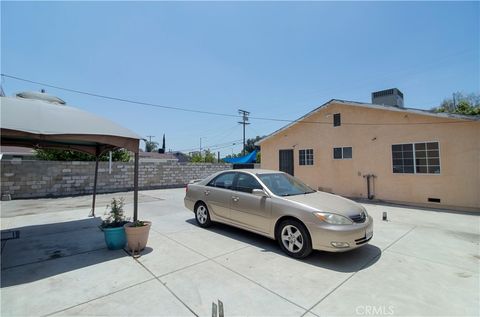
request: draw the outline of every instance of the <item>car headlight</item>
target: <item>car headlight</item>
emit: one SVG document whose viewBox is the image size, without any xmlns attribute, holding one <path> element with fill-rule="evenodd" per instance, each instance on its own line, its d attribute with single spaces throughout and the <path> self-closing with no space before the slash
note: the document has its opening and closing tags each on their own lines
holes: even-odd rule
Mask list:
<svg viewBox="0 0 480 317">
<path fill-rule="evenodd" d="M 365 214 L 365 215 L 367 219 L 369 215 L 366 209 L 366 208 L 363 207 L 363 210 Z"/>
<path fill-rule="evenodd" d="M 323 212 L 317 212 L 313 214 L 320 220 L 326 222 L 330 224 L 341 225 L 346 225 L 353 224 L 353 221 L 347 217 L 336 214 Z"/>
</svg>

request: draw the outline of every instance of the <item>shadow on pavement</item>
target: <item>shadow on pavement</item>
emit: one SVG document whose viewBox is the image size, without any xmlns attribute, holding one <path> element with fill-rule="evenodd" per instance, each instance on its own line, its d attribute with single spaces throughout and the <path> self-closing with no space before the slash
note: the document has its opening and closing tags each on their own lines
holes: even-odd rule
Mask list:
<svg viewBox="0 0 480 317">
<path fill-rule="evenodd" d="M 103 233 L 98 227 L 102 220 L 98 217 L 66 222 L 20 227 L 2 231 L 19 231 L 19 238 L 6 240 L 1 255 L 1 288 L 19 284 L 27 283 L 112 260 L 129 255 L 123 250 L 107 250 Z M 142 254 L 150 253 L 152 249 L 145 249 Z"/>
<path fill-rule="evenodd" d="M 264 236 L 234 227 L 219 223 L 214 223 L 214 225 L 206 230 L 246 243 L 261 249 L 261 252 L 270 252 L 298 261 L 326 269 L 344 273 L 351 273 L 359 271 L 369 267 L 377 262 L 380 258 L 382 254 L 381 249 L 376 246 L 371 244 L 367 244 L 359 248 L 345 252 L 337 252 L 313 251 L 311 255 L 303 259 L 294 259 L 285 254 L 278 245 L 277 242 Z M 192 225 L 197 226 L 195 218 L 185 220 Z"/>
</svg>

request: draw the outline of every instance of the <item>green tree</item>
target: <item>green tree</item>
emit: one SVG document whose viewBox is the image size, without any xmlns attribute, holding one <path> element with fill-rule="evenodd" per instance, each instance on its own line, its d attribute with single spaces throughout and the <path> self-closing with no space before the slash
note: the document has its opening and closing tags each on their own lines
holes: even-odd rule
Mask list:
<svg viewBox="0 0 480 317">
<path fill-rule="evenodd" d="M 257 152 L 256 157 L 256 163 L 261 163 L 261 152 Z"/>
<path fill-rule="evenodd" d="M 200 153 L 198 152 L 194 153 L 190 156 L 190 162 L 196 163 L 203 162 L 203 159 Z"/>
<path fill-rule="evenodd" d="M 95 156 L 81 152 L 69 150 L 51 149 L 36 149 L 35 154 L 36 158 L 40 160 L 61 161 L 95 161 Z M 127 162 L 130 160 L 130 153 L 124 149 L 120 149 L 112 152 L 112 161 L 116 161 Z M 109 161 L 109 156 L 108 151 L 100 157 L 100 161 Z"/>
<path fill-rule="evenodd" d="M 234 154 L 230 154 L 226 155 L 225 159 L 226 158 L 236 158 L 242 156 L 242 153 L 235 154 L 234 152 Z"/>
<path fill-rule="evenodd" d="M 250 153 L 255 150 L 259 150 L 259 147 L 254 144 L 266 136 L 257 136 L 254 138 L 250 138 L 246 140 L 245 153 Z"/>
<path fill-rule="evenodd" d="M 480 115 L 480 94 L 473 94 L 465 95 L 459 92 L 453 94 L 452 98 L 444 99 L 440 106 L 433 109 L 431 109 L 435 112 L 444 112 L 456 114 L 469 115 Z"/>
<path fill-rule="evenodd" d="M 154 141 L 145 141 L 145 152 L 153 152 L 159 149 L 158 148 L 159 143 Z"/>
<path fill-rule="evenodd" d="M 462 114 L 467 115 L 480 115 L 480 107 L 479 105 L 475 106 L 472 106 L 469 102 L 465 100 L 461 100 L 458 104 L 454 113 Z"/>
<path fill-rule="evenodd" d="M 191 157 L 191 160 L 189 161 L 196 163 L 204 163 L 202 162 L 210 163 L 214 163 L 216 159 L 214 153 L 210 152 L 210 150 L 205 150 L 203 154 L 203 155 L 199 152 L 194 153 Z"/>
</svg>

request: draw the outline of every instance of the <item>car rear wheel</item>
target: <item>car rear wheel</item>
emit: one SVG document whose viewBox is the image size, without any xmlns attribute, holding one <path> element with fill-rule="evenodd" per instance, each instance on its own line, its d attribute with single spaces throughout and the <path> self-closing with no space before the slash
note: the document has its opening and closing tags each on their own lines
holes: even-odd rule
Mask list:
<svg viewBox="0 0 480 317">
<path fill-rule="evenodd" d="M 211 226 L 211 221 L 209 213 L 207 206 L 203 203 L 198 203 L 195 208 L 195 214 L 198 225 L 205 228 Z"/>
<path fill-rule="evenodd" d="M 277 239 L 283 251 L 289 255 L 295 258 L 303 258 L 309 255 L 312 251 L 312 245 L 310 237 L 305 226 L 301 222 L 289 219 L 282 222 L 279 227 L 277 235 Z"/>
</svg>

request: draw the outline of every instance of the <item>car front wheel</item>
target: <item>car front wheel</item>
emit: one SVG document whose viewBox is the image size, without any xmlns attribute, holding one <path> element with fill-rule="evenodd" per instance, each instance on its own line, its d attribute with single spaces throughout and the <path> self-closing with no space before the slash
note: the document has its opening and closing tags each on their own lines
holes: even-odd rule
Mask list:
<svg viewBox="0 0 480 317">
<path fill-rule="evenodd" d="M 200 226 L 205 228 L 211 226 L 211 221 L 209 213 L 207 206 L 203 203 L 198 203 L 195 208 L 195 217 L 198 224 Z"/>
<path fill-rule="evenodd" d="M 293 220 L 285 220 L 280 224 L 277 235 L 277 239 L 279 243 L 282 250 L 290 256 L 296 258 L 303 258 L 309 255 L 312 251 L 312 245 L 310 237 L 305 226 L 301 223 L 297 221 Z"/>
</svg>

